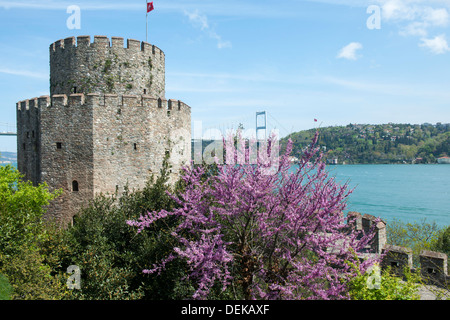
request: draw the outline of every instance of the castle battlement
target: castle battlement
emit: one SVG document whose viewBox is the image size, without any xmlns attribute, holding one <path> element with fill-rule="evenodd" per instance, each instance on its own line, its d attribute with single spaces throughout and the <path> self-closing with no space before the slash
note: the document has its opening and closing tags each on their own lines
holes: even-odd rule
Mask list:
<svg viewBox="0 0 450 320">
<path fill-rule="evenodd" d="M 164 52 L 155 45 L 150 44 L 150 43 L 133 39 L 126 39 L 126 46 L 124 46 L 124 37 L 111 37 L 111 40 L 106 36 L 95 35 L 93 43 L 91 40 L 91 36 L 86 36 L 70 37 L 56 41 L 50 45 L 50 53 L 56 53 L 65 49 L 81 48 L 84 49 L 90 48 L 94 49 L 103 49 L 107 48 L 116 49 L 127 49 L 128 53 L 132 53 L 131 51 L 137 53 L 141 52 L 148 55 L 157 55 L 164 56 Z"/>
<path fill-rule="evenodd" d="M 358 212 L 349 212 L 347 216 L 347 224 L 349 229 L 362 234 L 367 234 L 373 228 L 375 234 L 366 248 L 358 254 L 361 260 L 368 256 L 376 256 L 381 257 L 381 268 L 390 268 L 393 273 L 400 277 L 404 277 L 405 267 L 413 272 L 419 272 L 413 265 L 413 250 L 405 247 L 389 245 L 387 244 L 386 223 L 375 216 L 366 214 L 362 215 Z M 447 286 L 450 281 L 450 275 L 448 275 L 448 258 L 446 254 L 432 251 L 423 250 L 418 254 L 420 274 L 423 280 L 427 283 L 439 286 Z"/>
<path fill-rule="evenodd" d="M 101 106 L 110 105 L 123 106 L 132 105 L 138 107 L 150 107 L 177 112 L 178 111 L 190 113 L 191 107 L 180 100 L 172 99 L 167 100 L 167 99 L 156 98 L 149 95 L 127 95 L 90 93 L 88 94 L 80 93 L 78 94 L 72 94 L 68 95 L 64 94 L 59 94 L 51 96 L 45 96 L 37 97 L 17 102 L 16 107 L 17 111 L 20 112 L 43 108 L 79 106 L 92 105 L 97 105 Z"/>
<path fill-rule="evenodd" d="M 165 53 L 153 44 L 132 39 L 127 39 L 124 48 L 124 38 L 118 37 L 95 36 L 91 44 L 91 36 L 79 36 L 58 40 L 50 45 L 50 95 L 58 94 L 87 93 L 135 95 L 149 95 L 159 98 L 165 98 Z"/>
</svg>

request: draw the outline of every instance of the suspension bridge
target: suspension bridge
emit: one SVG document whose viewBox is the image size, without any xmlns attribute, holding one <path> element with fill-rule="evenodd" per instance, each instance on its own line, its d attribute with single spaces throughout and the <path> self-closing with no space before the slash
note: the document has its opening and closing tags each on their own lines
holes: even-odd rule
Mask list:
<svg viewBox="0 0 450 320">
<path fill-rule="evenodd" d="M 234 117 L 226 121 L 208 126 L 206 122 L 201 125 L 202 132 L 207 136 L 210 131 L 214 134 L 221 132 L 221 137 L 226 137 L 228 130 L 234 131 L 239 128 L 244 129 L 244 132 L 253 132 L 256 138 L 260 139 L 264 139 L 270 135 L 273 131 L 277 131 L 280 138 L 289 135 L 294 132 L 293 128 L 289 130 L 282 125 L 270 112 L 264 111 L 259 111 L 246 114 L 239 117 Z M 198 132 L 193 132 L 193 138 L 195 139 L 202 138 L 198 136 Z"/>
<path fill-rule="evenodd" d="M 5 123 L 0 122 L 0 136 L 17 136 L 16 127 L 16 125 L 15 124 Z"/>
</svg>

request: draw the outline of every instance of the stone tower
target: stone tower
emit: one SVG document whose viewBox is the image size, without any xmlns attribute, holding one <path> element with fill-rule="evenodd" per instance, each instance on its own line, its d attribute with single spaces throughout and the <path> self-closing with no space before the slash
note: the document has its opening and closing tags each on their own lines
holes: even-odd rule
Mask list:
<svg viewBox="0 0 450 320">
<path fill-rule="evenodd" d="M 80 36 L 57 41 L 50 46 L 50 95 L 17 102 L 17 122 L 18 170 L 35 184 L 46 182 L 51 190 L 62 189 L 64 194 L 52 202 L 47 211 L 47 216 L 64 225 L 71 223 L 73 216 L 97 194 L 121 192 L 126 184 L 131 188 L 142 188 L 152 174 L 158 174 L 166 153 L 170 154 L 170 161 L 174 180 L 181 166 L 190 164 L 191 150 L 191 122 L 190 107 L 179 100 L 165 100 L 165 55 L 158 47 L 144 42 L 128 39 L 124 48 L 124 38 L 95 36 L 92 44 L 89 36 Z"/>
</svg>

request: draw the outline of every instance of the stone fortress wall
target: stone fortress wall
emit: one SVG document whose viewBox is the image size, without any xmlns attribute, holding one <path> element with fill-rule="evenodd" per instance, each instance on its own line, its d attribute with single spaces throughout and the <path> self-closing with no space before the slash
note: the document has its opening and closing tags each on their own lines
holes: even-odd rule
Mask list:
<svg viewBox="0 0 450 320">
<path fill-rule="evenodd" d="M 95 36 L 92 44 L 90 36 L 79 36 L 57 41 L 50 45 L 50 95 L 59 94 L 86 93 L 110 93 L 130 95 L 135 94 L 146 94 L 156 98 L 165 98 L 165 53 L 154 45 L 132 39 L 127 39 L 125 48 L 123 37 L 113 37 L 109 39 L 105 36 Z"/>
<path fill-rule="evenodd" d="M 418 272 L 413 266 L 413 254 L 412 249 L 398 246 L 387 245 L 386 228 L 386 223 L 371 215 L 366 214 L 362 215 L 357 212 L 349 212 L 347 218 L 350 227 L 357 231 L 368 233 L 371 227 L 375 227 L 375 235 L 371 242 L 364 251 L 359 253 L 361 258 L 367 255 L 382 255 L 381 268 L 385 268 L 390 267 L 393 273 L 401 277 L 404 276 L 405 267 L 414 272 Z M 442 253 L 424 250 L 419 254 L 420 272 L 422 278 L 426 283 L 438 286 L 442 286 L 447 288 L 450 281 L 450 277 L 448 274 L 448 258 L 446 254 Z"/>
<path fill-rule="evenodd" d="M 121 192 L 126 185 L 130 188 L 142 188 L 153 173 L 158 174 L 166 154 L 170 154 L 169 162 L 172 167 L 172 181 L 176 180 L 178 171 L 182 166 L 190 164 L 191 152 L 191 111 L 189 106 L 179 100 L 165 99 L 164 66 L 164 52 L 147 43 L 128 39 L 126 49 L 121 38 L 112 38 L 111 46 L 107 37 L 94 36 L 94 43 L 89 43 L 89 37 L 78 37 L 77 46 L 73 38 L 57 41 L 50 46 L 50 95 L 17 102 L 18 162 L 19 171 L 35 184 L 46 182 L 52 190 L 62 188 L 64 193 L 49 206 L 46 216 L 66 225 L 72 222 L 73 216 L 97 194 Z"/>
</svg>

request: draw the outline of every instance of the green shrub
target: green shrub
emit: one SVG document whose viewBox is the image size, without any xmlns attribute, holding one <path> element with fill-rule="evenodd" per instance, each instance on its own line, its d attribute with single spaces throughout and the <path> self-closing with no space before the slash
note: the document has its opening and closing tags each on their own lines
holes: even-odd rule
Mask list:
<svg viewBox="0 0 450 320">
<path fill-rule="evenodd" d="M 42 218 L 46 205 L 59 194 L 59 191 L 54 193 L 49 192 L 46 184 L 42 184 L 38 186 L 33 186 L 31 182 L 22 180 L 22 176 L 17 169 L 11 166 L 0 166 L 0 205 L 0 253 L 7 257 L 15 254 L 18 248 L 25 246 L 31 246 L 37 241 L 43 239 L 45 235 Z"/>
<path fill-rule="evenodd" d="M 449 227 L 443 229 L 440 233 L 437 240 L 432 248 L 435 251 L 441 252 L 447 254 L 450 258 L 450 226 L 447 226 Z"/>
<path fill-rule="evenodd" d="M 64 279 L 53 275 L 50 267 L 44 263 L 43 257 L 36 248 L 28 247 L 21 247 L 15 255 L 3 261 L 3 266 L 1 272 L 7 276 L 10 282 L 12 288 L 11 299 L 16 300 L 62 300 L 66 293 Z"/>
<path fill-rule="evenodd" d="M 0 274 L 0 300 L 10 300 L 11 298 L 12 288 L 8 280 L 4 275 Z"/>
<path fill-rule="evenodd" d="M 352 300 L 420 300 L 420 296 L 418 293 L 420 282 L 420 275 L 413 273 L 407 268 L 404 269 L 405 280 L 402 279 L 392 274 L 390 268 L 388 268 L 381 270 L 376 266 L 362 275 L 358 267 L 351 265 L 359 275 L 348 282 L 349 294 Z"/>
<path fill-rule="evenodd" d="M 419 255 L 422 250 L 435 250 L 439 236 L 442 232 L 442 229 L 435 222 L 429 223 L 424 219 L 419 222 L 407 223 L 397 220 L 395 220 L 387 224 L 387 244 L 400 246 L 412 249 L 413 255 L 413 264 L 415 267 L 419 267 Z"/>
</svg>

